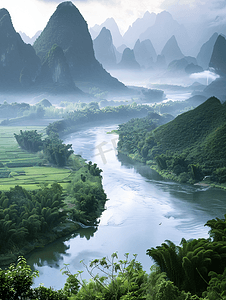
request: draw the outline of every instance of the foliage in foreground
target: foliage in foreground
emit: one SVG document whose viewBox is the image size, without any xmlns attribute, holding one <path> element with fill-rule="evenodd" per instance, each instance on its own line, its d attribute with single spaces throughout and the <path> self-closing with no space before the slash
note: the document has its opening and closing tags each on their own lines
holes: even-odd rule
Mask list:
<svg viewBox="0 0 226 300">
<path fill-rule="evenodd" d="M 38 271 L 32 272 L 30 266 L 26 264 L 26 260 L 23 257 L 19 257 L 17 264 L 11 264 L 7 270 L 0 270 L 0 299 L 9 300 L 17 300 L 21 299 L 28 300 L 48 300 L 46 299 L 53 300 L 67 300 L 68 298 L 66 294 L 61 290 L 55 291 L 50 288 L 46 288 L 42 286 L 36 288 L 32 288 L 33 279 L 38 276 Z"/>
<path fill-rule="evenodd" d="M 64 288 L 56 291 L 40 286 L 37 288 L 32 288 L 33 279 L 38 276 L 38 272 L 32 272 L 26 261 L 23 257 L 19 257 L 17 265 L 13 264 L 6 270 L 0 270 L 0 299 L 15 300 L 13 299 L 40 300 L 48 299 L 55 300 L 136 300 L 146 299 L 151 300 L 226 300 L 226 244 L 225 240 L 226 214 L 224 220 L 217 219 L 208 221 L 206 225 L 210 227 L 210 239 L 186 240 L 182 239 L 181 247 L 174 245 L 171 241 L 167 241 L 160 246 L 147 250 L 147 254 L 155 260 L 156 264 L 152 266 L 150 274 L 143 270 L 142 266 L 136 259 L 136 254 L 131 260 L 128 253 L 125 254 L 125 258 L 120 260 L 117 253 L 113 253 L 110 258 L 104 257 L 100 259 L 95 259 L 87 265 L 82 262 L 91 279 L 88 282 L 82 279 L 82 270 L 72 275 L 67 264 L 63 269 L 62 273 L 68 276 Z M 218 228 L 219 232 L 215 230 Z"/>
</svg>

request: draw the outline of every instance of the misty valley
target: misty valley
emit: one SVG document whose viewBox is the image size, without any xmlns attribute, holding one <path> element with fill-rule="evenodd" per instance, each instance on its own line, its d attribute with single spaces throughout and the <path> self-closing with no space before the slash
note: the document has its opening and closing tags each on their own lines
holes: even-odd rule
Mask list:
<svg viewBox="0 0 226 300">
<path fill-rule="evenodd" d="M 59 4 L 43 30 L 30 40 L 25 34 L 16 32 L 9 11 L 4 8 L 0 9 L 0 210 L 0 299 L 121 299 L 178 300 L 201 299 L 205 300 L 226 299 L 226 101 L 226 30 L 216 22 L 207 29 L 204 23 L 194 35 L 194 28 L 179 24 L 169 12 L 163 11 L 158 14 L 146 12 L 143 17 L 136 20 L 122 36 L 113 17 L 100 25 L 89 28 L 81 13 L 70 0 Z"/>
</svg>

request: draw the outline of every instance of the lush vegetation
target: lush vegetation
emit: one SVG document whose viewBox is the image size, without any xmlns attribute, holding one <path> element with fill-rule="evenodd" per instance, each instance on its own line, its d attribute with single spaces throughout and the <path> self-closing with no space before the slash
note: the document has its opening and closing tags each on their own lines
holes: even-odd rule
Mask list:
<svg viewBox="0 0 226 300">
<path fill-rule="evenodd" d="M 105 203 L 107 199 L 106 195 L 102 187 L 101 179 L 101 175 L 102 170 L 98 168 L 95 163 L 89 162 L 77 171 L 67 189 L 68 191 L 68 196 L 65 200 L 75 207 L 70 211 L 69 216 L 72 220 L 79 221 L 87 225 L 96 225 L 98 219 L 105 208 Z"/>
<path fill-rule="evenodd" d="M 225 104 L 221 104 L 217 98 L 212 97 L 196 108 L 180 115 L 170 122 L 155 129 L 147 129 L 146 120 L 138 120 L 124 124 L 119 127 L 119 140 L 118 149 L 136 159 L 140 159 L 155 168 L 155 164 L 157 164 L 156 169 L 161 173 L 181 182 L 188 182 L 193 183 L 201 180 L 206 177 L 215 182 L 220 183 L 225 183 L 226 150 L 226 108 Z"/>
<path fill-rule="evenodd" d="M 71 180 L 69 176 L 73 173 L 71 169 L 66 169 L 53 167 L 49 164 L 42 151 L 37 153 L 25 151 L 19 147 L 14 137 L 14 133 L 20 135 L 20 128 L 24 134 L 36 131 L 38 136 L 44 135 L 44 127 L 40 126 L 20 127 L 7 127 L 0 126 L 0 145 L 1 143 L 0 152 L 0 190 L 8 191 L 13 186 L 18 185 L 30 190 L 39 189 L 41 184 L 47 183 L 51 185 L 52 183 L 57 182 L 61 184 L 64 189 Z M 78 162 L 81 159 L 77 158 Z M 28 148 L 30 147 L 28 142 Z"/>
<path fill-rule="evenodd" d="M 125 154 L 129 153 L 131 157 L 138 160 L 142 160 L 142 158 L 146 156 L 146 152 L 148 151 L 148 148 L 144 146 L 144 142 L 148 134 L 153 130 L 159 126 L 168 122 L 174 118 L 169 115 L 165 115 L 161 116 L 158 114 L 150 112 L 146 118 L 140 118 L 132 119 L 126 123 L 119 125 L 119 131 L 118 129 L 119 136 L 118 149 Z"/>
<path fill-rule="evenodd" d="M 74 151 L 71 149 L 72 145 L 71 144 L 65 145 L 55 134 L 43 140 L 42 139 L 42 135 L 37 133 L 37 130 L 29 131 L 24 131 L 20 130 L 20 134 L 14 134 L 15 137 L 17 141 L 21 148 L 26 150 L 30 152 L 37 152 L 41 150 L 43 150 L 43 152 L 46 158 L 50 163 L 55 165 L 59 167 L 62 167 L 66 165 L 69 157 Z"/>
<path fill-rule="evenodd" d="M 43 134 L 32 127 L 25 131 L 21 130 L 15 137 L 23 149 L 19 148 L 13 136 L 13 131 L 19 132 L 19 128 L 2 127 L 2 132 L 0 137 L 2 142 L 1 159 L 0 212 L 1 218 L 0 225 L 1 238 L 0 257 L 1 263 L 6 263 L 15 260 L 15 255 L 22 254 L 29 252 L 37 246 L 46 244 L 60 237 L 76 231 L 79 227 L 78 222 L 93 226 L 97 226 L 97 220 L 104 209 L 105 203 L 107 199 L 102 186 L 101 175 L 102 170 L 99 169 L 96 164 L 86 163 L 80 156 L 72 155 L 71 145 L 65 145 L 54 134 L 42 140 Z M 44 166 L 47 162 L 60 167 L 67 165 L 67 168 L 58 168 L 49 166 Z M 29 160 L 30 165 L 27 165 Z"/>
<path fill-rule="evenodd" d="M 180 246 L 176 246 L 173 242 L 167 241 L 161 245 L 147 250 L 147 254 L 155 261 L 155 265 L 151 266 L 150 273 L 144 271 L 141 264 L 137 260 L 136 254 L 131 260 L 128 253 L 125 254 L 124 259 L 120 259 L 117 253 L 113 253 L 110 258 L 106 257 L 99 259 L 95 259 L 86 265 L 82 262 L 90 276 L 90 281 L 83 280 L 81 271 L 75 274 L 71 274 L 70 270 L 70 266 L 66 265 L 61 271 L 68 276 L 63 289 L 55 291 L 50 288 L 45 288 L 43 285 L 36 288 L 32 288 L 33 279 L 38 275 L 38 271 L 32 272 L 26 261 L 23 257 L 18 257 L 18 264 L 13 264 L 6 270 L 0 270 L 0 280 L 1 286 L 0 295 L 0 299 L 43 299 L 64 300 L 68 299 L 81 300 L 115 300 L 133 300 L 137 299 L 160 300 L 219 300 L 226 299 L 226 236 L 225 232 L 226 226 L 226 214 L 224 219 L 217 219 L 209 220 L 205 225 L 210 227 L 210 237 L 207 239 L 188 240 L 182 239 Z"/>
<path fill-rule="evenodd" d="M 49 235 L 53 234 L 53 228 L 65 221 L 66 217 L 66 212 L 62 209 L 64 205 L 62 195 L 62 188 L 59 184 L 55 183 L 49 188 L 45 187 L 35 191 L 28 191 L 18 185 L 5 192 L 0 192 L 0 236 L 1 241 L 0 254 L 6 254 L 12 251 L 15 253 L 27 244 L 25 243 L 37 241 L 40 237 L 45 236 L 48 231 Z"/>
<path fill-rule="evenodd" d="M 105 203 L 107 199 L 102 186 L 100 173 L 103 172 L 94 164 L 81 162 L 75 157 L 71 157 L 71 167 L 78 170 L 71 173 L 65 191 L 60 184 L 54 183 L 48 188 L 48 182 L 37 190 L 27 190 L 20 186 L 16 186 L 8 191 L 0 192 L 0 235 L 1 243 L 0 252 L 2 261 L 11 261 L 15 259 L 15 254 L 22 254 L 32 251 L 36 246 L 48 243 L 60 237 L 76 231 L 79 227 L 78 222 L 82 222 L 87 225 L 96 226 L 97 221 L 105 207 Z"/>
<path fill-rule="evenodd" d="M 89 122 L 112 121 L 116 121 L 129 119 L 133 117 L 139 117 L 146 116 L 149 112 L 154 110 L 150 106 L 146 105 L 138 105 L 134 103 L 130 105 L 121 105 L 117 107 L 107 107 L 100 109 L 96 102 L 91 102 L 85 109 L 72 112 L 68 113 L 66 117 L 62 120 L 51 123 L 47 128 L 47 134 L 56 133 L 62 135 L 77 130 L 78 126 L 82 125 L 91 123 Z"/>
<path fill-rule="evenodd" d="M 13 118 L 18 117 L 22 115 L 28 110 L 30 109 L 30 105 L 26 103 L 20 103 L 14 102 L 16 103 L 8 104 L 5 100 L 3 104 L 0 104 L 0 118 Z"/>
</svg>

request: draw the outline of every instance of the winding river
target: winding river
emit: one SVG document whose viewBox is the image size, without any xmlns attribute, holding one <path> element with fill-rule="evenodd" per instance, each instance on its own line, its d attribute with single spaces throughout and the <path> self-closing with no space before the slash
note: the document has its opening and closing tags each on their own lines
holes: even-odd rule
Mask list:
<svg viewBox="0 0 226 300">
<path fill-rule="evenodd" d="M 117 124 L 105 126 L 99 126 L 79 131 L 65 137 L 64 142 L 72 144 L 75 153 L 80 154 L 89 161 L 96 162 L 103 171 L 103 185 L 109 199 L 106 204 L 106 209 L 101 217 L 98 229 L 92 228 L 85 228 L 73 236 L 59 240 L 38 251 L 31 253 L 27 262 L 40 272 L 40 277 L 35 279 L 34 287 L 42 283 L 47 287 L 52 287 L 56 289 L 62 288 L 66 280 L 66 276 L 62 274 L 60 270 L 65 264 L 69 264 L 69 268 L 72 273 L 85 269 L 80 262 L 82 259 L 86 263 L 95 258 L 100 258 L 104 256 L 110 256 L 113 252 L 118 251 L 119 257 L 123 258 L 124 253 L 138 254 L 137 260 L 141 262 L 145 270 L 149 271 L 153 261 L 146 255 L 146 249 L 159 245 L 167 239 L 179 244 L 182 237 L 188 239 L 193 238 L 208 237 L 208 228 L 203 226 L 207 220 L 217 217 L 222 218 L 226 212 L 226 191 L 198 186 L 184 185 L 164 180 L 157 174 L 149 168 L 140 164 L 134 164 L 126 157 L 116 154 L 117 135 L 106 133 L 117 128 Z M 88 278 L 85 272 L 83 278 Z"/>
</svg>

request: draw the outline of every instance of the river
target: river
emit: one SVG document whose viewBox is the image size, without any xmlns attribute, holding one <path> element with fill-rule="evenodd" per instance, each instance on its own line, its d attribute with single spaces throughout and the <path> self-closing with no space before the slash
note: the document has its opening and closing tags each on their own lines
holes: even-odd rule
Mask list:
<svg viewBox="0 0 226 300">
<path fill-rule="evenodd" d="M 182 239 L 208 237 L 208 228 L 203 226 L 207 220 L 217 217 L 222 218 L 226 212 L 226 192 L 219 189 L 180 184 L 162 179 L 158 174 L 142 164 L 133 164 L 126 156 L 116 154 L 117 135 L 106 133 L 117 128 L 117 124 L 105 126 L 99 126 L 79 131 L 65 137 L 64 142 L 72 144 L 75 153 L 80 154 L 88 161 L 96 162 L 103 171 L 103 185 L 108 198 L 106 209 L 101 216 L 98 229 L 92 228 L 82 229 L 79 233 L 64 239 L 59 240 L 30 255 L 27 262 L 40 273 L 40 277 L 35 279 L 34 287 L 42 283 L 47 287 L 52 287 L 56 289 L 62 288 L 66 280 L 66 276 L 59 271 L 65 264 L 69 264 L 69 268 L 72 273 L 85 269 L 80 262 L 82 259 L 86 263 L 95 258 L 100 258 L 104 256 L 110 256 L 113 252 L 117 251 L 121 259 L 125 253 L 138 254 L 137 260 L 141 262 L 145 270 L 148 272 L 153 262 L 146 254 L 146 249 L 162 244 L 167 238 L 178 245 Z M 85 272 L 83 277 L 88 278 Z"/>
</svg>

